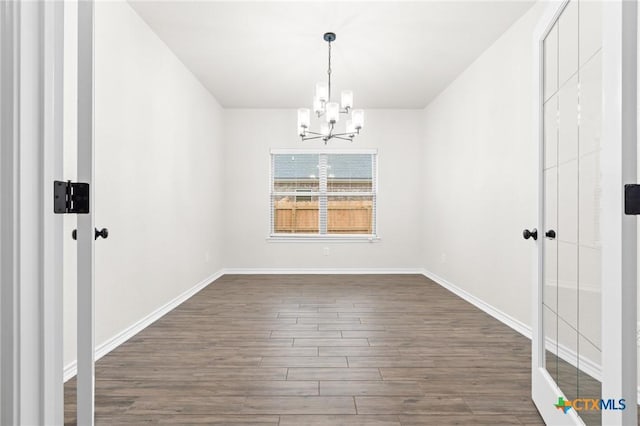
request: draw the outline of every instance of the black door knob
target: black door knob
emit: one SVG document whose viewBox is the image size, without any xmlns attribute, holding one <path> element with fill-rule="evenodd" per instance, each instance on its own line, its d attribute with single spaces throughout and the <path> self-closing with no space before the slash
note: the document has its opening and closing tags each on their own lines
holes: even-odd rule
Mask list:
<svg viewBox="0 0 640 426">
<path fill-rule="evenodd" d="M 107 228 L 103 228 L 99 231 L 98 229 L 95 229 L 95 238 L 96 240 L 100 237 L 104 238 L 102 239 L 107 239 L 109 234 L 109 232 Z"/>
<path fill-rule="evenodd" d="M 93 238 L 97 240 L 100 236 L 101 237 L 105 239 L 108 238 L 109 233 L 107 228 L 103 228 L 102 230 L 95 229 L 95 234 Z M 72 238 L 73 240 L 77 240 L 77 231 L 75 228 L 72 232 Z"/>
<path fill-rule="evenodd" d="M 553 230 L 548 230 L 545 234 L 546 237 L 551 239 L 555 239 L 556 237 L 556 232 Z"/>
<path fill-rule="evenodd" d="M 537 240 L 537 229 L 534 228 L 534 229 L 530 231 L 531 230 L 526 229 L 523 231 L 523 235 L 524 239 L 527 239 L 532 238 L 535 240 Z"/>
</svg>

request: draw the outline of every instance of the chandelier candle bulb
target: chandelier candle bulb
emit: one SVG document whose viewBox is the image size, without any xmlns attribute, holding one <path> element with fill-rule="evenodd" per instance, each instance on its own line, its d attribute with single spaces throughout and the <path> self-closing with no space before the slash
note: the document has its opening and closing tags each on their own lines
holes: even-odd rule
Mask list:
<svg viewBox="0 0 640 426">
<path fill-rule="evenodd" d="M 320 129 L 320 133 L 324 136 L 328 136 L 330 131 L 330 128 L 328 123 L 321 123 Z"/>
<path fill-rule="evenodd" d="M 353 92 L 350 90 L 345 90 L 341 92 L 341 104 L 343 109 L 347 110 L 353 107 Z"/>
<path fill-rule="evenodd" d="M 363 128 L 364 120 L 364 111 L 362 110 L 353 110 L 352 115 L 352 119 L 353 125 L 356 130 L 359 130 Z"/>
<path fill-rule="evenodd" d="M 326 104 L 326 116 L 327 122 L 334 123 L 339 121 L 340 108 L 338 103 L 334 102 L 330 102 Z"/>
<path fill-rule="evenodd" d="M 310 124 L 310 110 L 306 108 L 302 108 L 298 109 L 298 127 L 305 128 L 309 128 Z"/>
<path fill-rule="evenodd" d="M 328 83 L 324 82 L 320 82 L 316 84 L 316 94 L 315 96 L 321 103 L 328 102 L 329 98 L 329 90 Z"/>
<path fill-rule="evenodd" d="M 320 114 L 324 112 L 324 105 L 322 101 L 321 101 L 316 97 L 314 97 L 313 104 L 313 109 L 315 113 L 319 115 Z"/>
<path fill-rule="evenodd" d="M 351 138 L 356 132 L 356 130 L 353 124 L 353 121 L 351 120 L 347 120 L 346 123 L 346 132 Z"/>
</svg>

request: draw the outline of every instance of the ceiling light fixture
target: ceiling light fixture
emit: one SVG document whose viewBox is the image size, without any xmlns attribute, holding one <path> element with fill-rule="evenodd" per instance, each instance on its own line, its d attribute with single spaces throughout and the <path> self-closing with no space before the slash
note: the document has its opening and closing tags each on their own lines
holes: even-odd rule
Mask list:
<svg viewBox="0 0 640 426">
<path fill-rule="evenodd" d="M 354 137 L 360 133 L 364 123 L 364 110 L 353 109 L 353 91 L 344 89 L 341 93 L 341 103 L 331 102 L 331 44 L 336 38 L 335 33 L 328 32 L 324 34 L 323 38 L 328 44 L 328 83 L 322 82 L 316 84 L 316 90 L 313 102 L 313 110 L 318 118 L 325 117 L 327 122 L 321 123 L 319 132 L 310 131 L 310 120 L 311 116 L 310 109 L 306 108 L 302 108 L 298 110 L 298 133 L 302 141 L 317 139 L 321 139 L 326 143 L 331 139 L 338 139 L 352 141 Z M 350 119 L 346 120 L 344 133 L 336 133 L 336 125 L 340 120 L 340 114 L 351 115 Z"/>
</svg>

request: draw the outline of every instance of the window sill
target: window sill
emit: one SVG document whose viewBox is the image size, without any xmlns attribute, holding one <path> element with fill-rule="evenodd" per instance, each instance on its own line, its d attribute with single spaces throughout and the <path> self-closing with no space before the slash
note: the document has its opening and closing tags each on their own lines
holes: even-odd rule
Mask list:
<svg viewBox="0 0 640 426">
<path fill-rule="evenodd" d="M 363 235 L 359 234 L 351 235 L 328 235 L 300 234 L 285 235 L 281 234 L 273 234 L 265 239 L 269 242 L 362 242 L 366 242 L 371 243 L 378 242 L 382 239 L 375 235 Z"/>
</svg>

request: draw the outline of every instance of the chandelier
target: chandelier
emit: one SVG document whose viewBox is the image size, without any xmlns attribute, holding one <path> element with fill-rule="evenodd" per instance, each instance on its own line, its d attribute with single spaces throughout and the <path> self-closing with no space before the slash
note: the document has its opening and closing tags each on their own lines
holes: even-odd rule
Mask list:
<svg viewBox="0 0 640 426">
<path fill-rule="evenodd" d="M 329 32 L 324 34 L 323 38 L 328 44 L 328 81 L 317 83 L 313 104 L 313 110 L 318 118 L 325 117 L 325 121 L 321 122 L 319 132 L 310 131 L 310 109 L 306 108 L 302 108 L 298 110 L 298 133 L 302 141 L 317 139 L 321 139 L 326 143 L 331 139 L 338 139 L 352 141 L 354 137 L 360 133 L 364 123 L 364 110 L 353 109 L 353 91 L 344 89 L 341 93 L 341 103 L 331 102 L 331 44 L 336 38 L 335 33 Z M 346 120 L 343 133 L 336 130 L 336 126 L 340 120 L 340 114 L 350 115 L 350 119 Z"/>
</svg>

